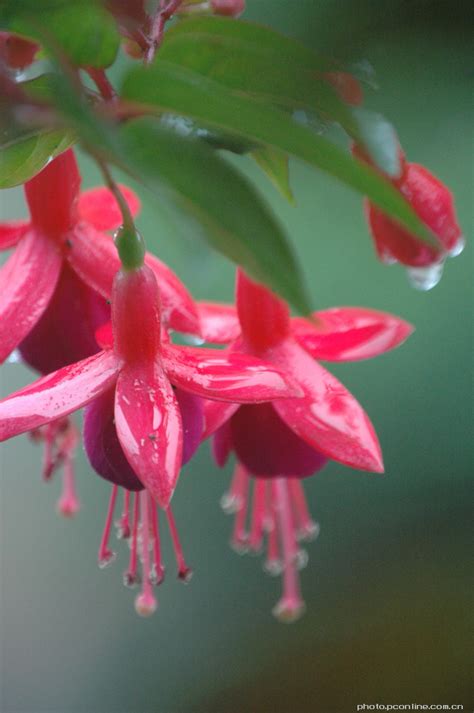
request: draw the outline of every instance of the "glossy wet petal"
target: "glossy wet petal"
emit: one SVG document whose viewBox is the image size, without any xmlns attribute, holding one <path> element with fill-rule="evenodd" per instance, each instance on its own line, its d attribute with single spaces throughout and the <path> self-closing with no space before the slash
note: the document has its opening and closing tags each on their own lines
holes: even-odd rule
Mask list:
<svg viewBox="0 0 474 713">
<path fill-rule="evenodd" d="M 78 209 L 79 219 L 88 222 L 96 229 L 100 231 L 107 230 L 114 230 L 120 227 L 123 221 L 121 212 L 117 202 L 111 191 L 107 188 L 103 186 L 94 188 L 81 192 L 78 203 Z M 127 203 L 133 218 L 139 213 L 141 205 L 140 200 L 133 190 L 125 186 L 120 184 L 119 187 Z"/>
<path fill-rule="evenodd" d="M 218 344 L 227 344 L 234 341 L 240 334 L 241 330 L 236 308 L 232 305 L 207 302 L 199 302 L 197 305 L 201 326 L 201 336 L 207 342 Z"/>
<path fill-rule="evenodd" d="M 112 386 L 115 382 L 120 364 L 113 352 L 103 352 L 54 372 L 0 401 L 0 440 L 5 440 L 19 434 L 39 427 L 49 422 L 65 416 L 82 407 Z"/>
<path fill-rule="evenodd" d="M 164 367 L 172 383 L 188 391 L 207 398 L 244 403 L 253 403 L 295 395 L 299 391 L 288 384 L 282 371 L 271 364 L 245 354 L 208 349 L 187 347 L 179 347 L 169 344 L 162 344 L 162 354 Z"/>
<path fill-rule="evenodd" d="M 117 384 L 115 406 L 115 422 L 118 436 L 127 459 L 137 476 L 159 504 L 164 508 L 168 506 L 178 479 L 182 456 L 182 423 L 179 407 L 172 388 L 161 366 L 156 362 L 126 365 L 120 373 Z"/>
<path fill-rule="evenodd" d="M 76 226 L 68 241 L 69 248 L 67 256 L 72 267 L 89 286 L 108 299 L 111 295 L 113 282 L 115 275 L 121 266 L 113 240 L 109 235 L 95 230 L 92 226 L 83 223 Z M 193 299 L 174 273 L 163 263 L 153 256 L 147 254 L 145 261 L 153 271 L 158 280 L 164 316 L 171 328 L 192 333 L 199 333 L 199 321 Z"/>
<path fill-rule="evenodd" d="M 302 347 L 316 359 L 332 361 L 352 361 L 370 358 L 395 348 L 405 341 L 414 329 L 410 324 L 391 314 L 359 307 L 337 307 L 314 313 L 315 322 L 302 318 L 293 318 L 292 323 L 292 333 Z"/>
<path fill-rule="evenodd" d="M 308 443 L 329 457 L 353 468 L 377 472 L 383 472 L 383 462 L 379 443 L 373 427 L 367 415 L 358 402 L 338 380 L 316 362 L 293 340 L 287 340 L 272 351 L 272 357 L 278 365 L 296 375 L 304 394 L 302 398 L 273 401 L 276 411 L 291 429 Z"/>
<path fill-rule="evenodd" d="M 29 221 L 17 220 L 0 223 L 0 250 L 6 250 L 16 245 L 26 232 L 30 224 Z"/>
<path fill-rule="evenodd" d="M 0 271 L 0 364 L 17 347 L 35 325 L 46 309 L 57 283 L 62 263 L 62 259 L 53 242 L 31 228 L 21 241 Z"/>
<path fill-rule="evenodd" d="M 214 434 L 225 422 L 229 420 L 234 413 L 239 408 L 240 404 L 236 403 L 222 401 L 218 401 L 203 399 L 204 413 L 204 426 L 202 438 L 203 440 Z"/>
</svg>

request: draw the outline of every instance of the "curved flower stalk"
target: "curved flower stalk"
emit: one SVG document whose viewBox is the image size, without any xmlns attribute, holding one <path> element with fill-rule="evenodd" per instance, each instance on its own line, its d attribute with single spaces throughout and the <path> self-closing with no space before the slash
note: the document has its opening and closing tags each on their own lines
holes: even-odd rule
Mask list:
<svg viewBox="0 0 474 713">
<path fill-rule="evenodd" d="M 431 246 L 422 241 L 397 224 L 368 200 L 364 199 L 364 207 L 367 220 L 379 259 L 386 264 L 400 263 L 406 266 L 409 280 L 414 287 L 423 290 L 430 290 L 441 280 L 446 257 L 456 257 L 462 252 L 465 242 L 456 215 L 452 193 L 446 186 L 423 166 L 406 161 L 403 151 L 400 148 L 400 176 L 389 179 L 407 200 L 415 212 L 430 230 L 438 242 L 438 246 Z M 359 147 L 353 146 L 353 152 L 358 158 L 372 165 L 370 160 Z"/>
<path fill-rule="evenodd" d="M 281 563 L 267 569 L 284 572 L 284 593 L 274 612 L 283 620 L 293 620 L 303 612 L 296 571 L 298 563 L 302 561 L 296 544 L 307 524 L 308 534 L 316 529 L 310 522 L 302 490 L 295 479 L 307 477 L 320 470 L 330 458 L 356 469 L 383 472 L 383 462 L 379 442 L 368 416 L 352 395 L 328 372 L 312 358 L 339 361 L 363 359 L 378 355 L 402 343 L 412 331 L 411 326 L 394 316 L 360 308 L 341 308 L 315 313 L 312 321 L 290 317 L 287 305 L 265 287 L 254 282 L 240 269 L 237 275 L 237 310 L 207 303 L 200 307 L 203 337 L 225 343 L 230 337 L 235 340 L 230 348 L 258 356 L 278 366 L 301 391 L 304 396 L 255 405 L 205 403 L 205 436 L 213 435 L 213 451 L 218 465 L 223 466 L 233 450 L 238 462 L 232 487 L 224 502 L 237 512 L 232 544 L 239 550 L 259 550 L 264 531 L 268 533 L 268 561 Z M 260 534 L 248 537 L 246 525 L 249 497 L 249 476 L 256 478 L 250 532 Z"/>
<path fill-rule="evenodd" d="M 219 351 L 175 346 L 161 339 L 161 315 L 156 277 L 147 265 L 135 270 L 119 272 L 115 279 L 112 297 L 113 348 L 108 345 L 96 355 L 53 372 L 0 402 L 0 440 L 4 440 L 66 416 L 89 403 L 110 389 L 115 388 L 115 428 L 126 457 L 138 478 L 162 507 L 167 508 L 176 484 L 182 457 L 182 422 L 172 385 L 202 397 L 244 403 L 252 403 L 294 395 L 298 391 L 287 384 L 279 368 L 243 354 L 226 354 Z"/>
<path fill-rule="evenodd" d="M 74 155 L 71 149 L 56 158 L 36 176 L 25 184 L 25 193 L 30 212 L 30 221 L 14 221 L 0 225 L 0 249 L 15 249 L 0 271 L 0 362 L 4 360 L 33 330 L 45 313 L 47 324 L 57 323 L 55 311 L 62 303 L 60 299 L 54 299 L 56 289 L 64 287 L 63 283 L 71 280 L 71 270 L 89 287 L 104 299 L 110 298 L 114 276 L 120 267 L 120 262 L 111 236 L 102 231 L 118 229 L 122 221 L 121 213 L 111 192 L 105 188 L 93 189 L 80 194 L 80 176 Z M 162 294 L 164 320 L 175 329 L 193 332 L 197 330 L 197 318 L 193 301 L 187 290 L 169 268 L 152 255 L 147 255 L 146 261 L 157 276 Z M 140 205 L 138 198 L 127 187 L 122 189 L 132 214 L 137 214 Z"/>
</svg>

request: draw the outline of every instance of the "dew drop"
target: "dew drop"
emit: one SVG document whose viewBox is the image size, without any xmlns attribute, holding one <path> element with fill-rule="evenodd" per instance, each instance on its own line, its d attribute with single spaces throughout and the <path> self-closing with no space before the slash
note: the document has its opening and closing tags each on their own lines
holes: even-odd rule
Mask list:
<svg viewBox="0 0 474 713">
<path fill-rule="evenodd" d="M 437 285 L 442 277 L 444 265 L 444 260 L 425 267 L 411 267 L 407 268 L 407 272 L 408 280 L 413 288 L 423 291 L 429 291 Z"/>
<path fill-rule="evenodd" d="M 460 235 L 456 243 L 447 253 L 449 257 L 453 258 L 458 256 L 462 253 L 464 249 L 466 244 L 466 240 L 464 236 Z"/>
</svg>

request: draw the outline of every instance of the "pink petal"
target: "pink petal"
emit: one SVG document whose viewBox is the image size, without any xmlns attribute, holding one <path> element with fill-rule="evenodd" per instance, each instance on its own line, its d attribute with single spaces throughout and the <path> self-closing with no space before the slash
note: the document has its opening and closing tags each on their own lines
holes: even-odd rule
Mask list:
<svg viewBox="0 0 474 713">
<path fill-rule="evenodd" d="M 178 479 L 181 464 L 183 436 L 180 410 L 171 385 L 160 365 L 156 362 L 126 365 L 120 373 L 117 384 L 115 406 L 115 422 L 118 436 L 126 457 L 137 476 L 155 499 L 164 509 L 168 506 Z"/>
<path fill-rule="evenodd" d="M 232 305 L 228 305 L 208 302 L 199 302 L 197 305 L 201 326 L 201 336 L 207 342 L 218 344 L 227 344 L 235 340 L 240 334 L 241 330 L 236 308 Z"/>
<path fill-rule="evenodd" d="M 273 405 L 280 416 L 297 435 L 327 456 L 353 468 L 383 473 L 383 462 L 379 443 L 373 427 L 366 413 L 355 399 L 338 380 L 318 364 L 297 344 L 291 340 L 287 340 L 272 351 L 272 357 L 276 364 L 294 374 L 304 393 L 303 398 L 274 401 Z"/>
<path fill-rule="evenodd" d="M 62 263 L 62 259 L 53 242 L 40 233 L 30 229 L 0 271 L 0 363 L 4 361 L 26 336 L 43 314 L 56 287 Z"/>
<path fill-rule="evenodd" d="M 28 386 L 0 401 L 0 441 L 4 440 L 39 427 L 51 421 L 66 416 L 85 405 L 114 384 L 120 364 L 113 352 L 103 352 L 71 365 L 67 366 L 40 379 Z"/>
<path fill-rule="evenodd" d="M 288 384 L 282 371 L 271 364 L 249 355 L 239 353 L 200 348 L 184 347 L 167 344 L 162 344 L 162 355 L 164 367 L 171 382 L 185 390 L 207 398 L 244 403 L 253 403 L 292 396 L 299 392 L 295 387 Z"/>
<path fill-rule="evenodd" d="M 204 428 L 202 438 L 204 440 L 216 432 L 222 425 L 226 423 L 240 406 L 241 405 L 237 403 L 209 400 L 204 400 Z"/>
<path fill-rule="evenodd" d="M 339 307 L 314 313 L 316 323 L 303 318 L 293 318 L 292 323 L 292 331 L 300 345 L 316 359 L 331 361 L 354 361 L 374 357 L 398 346 L 405 341 L 414 329 L 410 324 L 391 314 L 358 307 Z"/>
<path fill-rule="evenodd" d="M 110 190 L 103 186 L 94 188 L 81 192 L 78 203 L 78 208 L 79 218 L 89 223 L 96 229 L 100 231 L 109 230 L 114 230 L 120 227 L 123 221 L 121 212 L 116 200 Z M 120 189 L 134 218 L 139 213 L 141 205 L 140 200 L 136 194 L 129 188 L 123 185 L 119 185 Z"/>
<path fill-rule="evenodd" d="M 28 221 L 16 220 L 17 221 L 12 221 L 0 223 L 0 250 L 6 250 L 16 245 L 18 242 L 24 235 L 30 224 Z"/>
<path fill-rule="evenodd" d="M 73 268 L 88 285 L 109 300 L 111 295 L 113 280 L 121 265 L 118 256 L 113 240 L 109 235 L 95 230 L 92 226 L 82 223 L 76 226 L 68 242 L 69 246 L 68 259 Z M 146 262 L 155 274 L 159 285 L 164 317 L 172 329 L 193 333 L 199 333 L 199 320 L 193 299 L 174 273 L 167 266 L 152 255 L 147 254 Z"/>
</svg>

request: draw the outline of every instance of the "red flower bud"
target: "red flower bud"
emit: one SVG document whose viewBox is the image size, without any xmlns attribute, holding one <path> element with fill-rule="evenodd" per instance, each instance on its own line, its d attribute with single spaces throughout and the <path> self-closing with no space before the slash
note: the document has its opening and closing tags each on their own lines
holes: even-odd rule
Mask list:
<svg viewBox="0 0 474 713">
<path fill-rule="evenodd" d="M 29 40 L 4 32 L 0 32 L 0 56 L 10 68 L 20 70 L 28 66 L 34 61 L 39 45 Z"/>
<path fill-rule="evenodd" d="M 245 9 L 245 0 L 211 0 L 211 5 L 212 11 L 216 14 L 220 15 L 233 17 L 237 17 L 242 14 Z"/>
<path fill-rule="evenodd" d="M 341 99 L 348 104 L 355 106 L 361 105 L 363 101 L 363 93 L 362 88 L 358 80 L 349 72 L 335 71 L 333 72 L 328 72 L 323 74 L 323 78 L 333 87 Z"/>
</svg>

